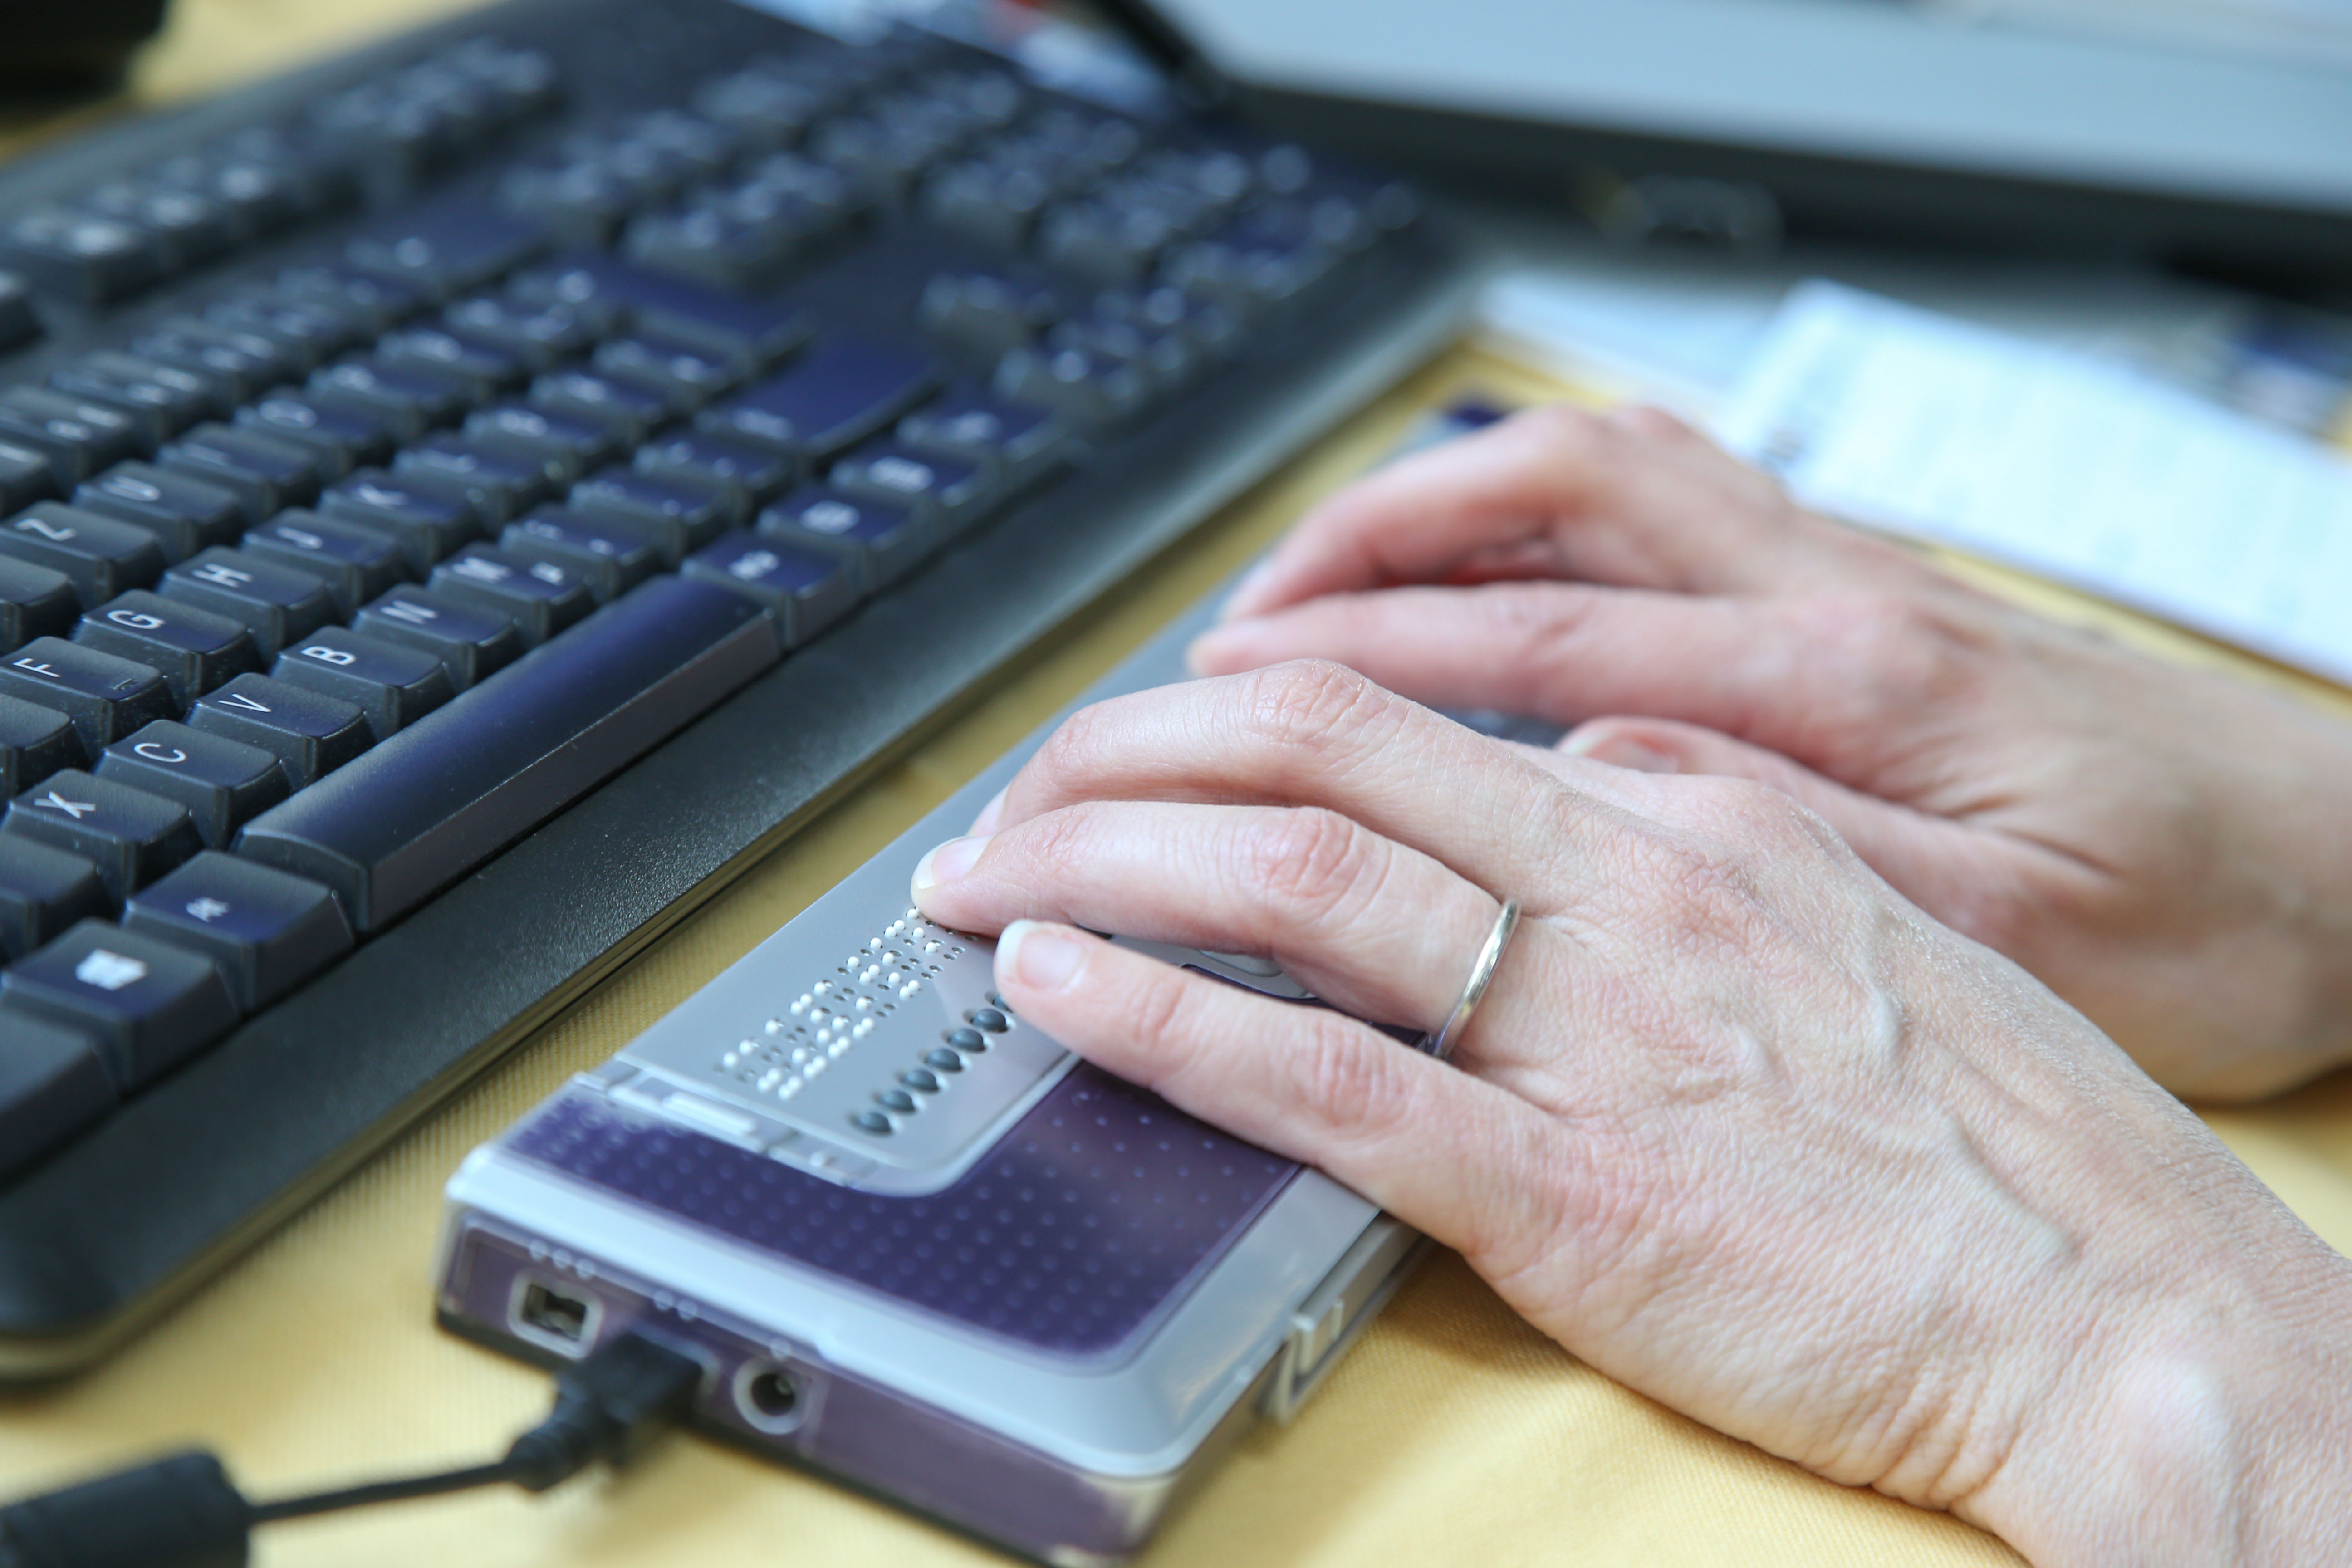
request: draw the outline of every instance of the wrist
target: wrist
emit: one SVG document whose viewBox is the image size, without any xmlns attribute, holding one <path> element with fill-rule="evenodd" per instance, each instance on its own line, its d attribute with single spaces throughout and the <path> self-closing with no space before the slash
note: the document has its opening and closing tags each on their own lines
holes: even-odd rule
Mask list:
<svg viewBox="0 0 2352 1568">
<path fill-rule="evenodd" d="M 2252 1250 L 2241 1266 L 2208 1279 L 2193 1292 L 2147 1303 L 2092 1336 L 2100 1347 L 2076 1363 L 2041 1410 L 2031 1414 L 2000 1468 L 1954 1510 L 2008 1542 L 2038 1568 L 2074 1568 L 2143 1563 L 2237 1568 L 2280 1568 L 2330 1560 L 2342 1542 L 2341 1499 L 2352 1492 L 2352 1268 L 2296 1225 L 2284 1247 Z"/>
</svg>

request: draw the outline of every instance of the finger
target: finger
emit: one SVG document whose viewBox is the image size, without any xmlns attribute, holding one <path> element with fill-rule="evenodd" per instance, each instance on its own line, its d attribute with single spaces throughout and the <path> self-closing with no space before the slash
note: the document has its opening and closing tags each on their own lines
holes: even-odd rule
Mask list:
<svg viewBox="0 0 2352 1568">
<path fill-rule="evenodd" d="M 1330 1010 L 1291 1006 L 1160 963 L 1066 926 L 1020 921 L 1004 931 L 995 955 L 997 986 L 1020 1016 L 1107 1070 L 1157 1092 L 1180 1108 L 1272 1151 L 1318 1167 L 1431 1236 L 1495 1267 L 1510 1268 L 1517 1251 L 1552 1238 L 1561 1227 L 1549 1207 L 1561 1186 L 1559 1163 L 1585 1158 L 1575 1147 L 1546 1149 L 1546 1119 L 1530 1104 Z"/>
<path fill-rule="evenodd" d="M 1479 887 L 1514 893 L 1537 909 L 1580 904 L 1601 880 L 1624 826 L 1618 808 L 1584 795 L 1517 752 L 1395 695 L 1337 665 L 1307 662 L 1218 680 L 1190 682 L 1118 698 L 1080 710 L 1056 731 L 1013 778 L 997 818 L 998 830 L 1090 799 L 1326 807 L 1440 861 Z"/>
<path fill-rule="evenodd" d="M 1874 602 L 1848 604 L 1823 595 L 1772 600 L 1697 597 L 1547 582 L 1460 588 L 1404 588 L 1327 597 L 1204 633 L 1188 650 L 1192 668 L 1206 675 L 1229 674 L 1306 658 L 1333 659 L 1411 699 L 1438 708 L 1489 708 L 1572 725 L 1600 715 L 1642 715 L 1677 720 L 1727 732 L 1850 777 L 1867 770 L 1895 731 L 1890 708 L 1913 716 L 1944 646 L 1921 631 L 1903 658 L 1888 658 L 1887 645 L 1906 635 L 1896 616 L 1886 632 L 1864 629 L 1880 612 Z"/>
<path fill-rule="evenodd" d="M 954 839 L 928 854 L 913 876 L 913 899 L 929 917 L 954 930 L 992 933 L 1019 919 L 1045 920 L 1176 945 L 1270 958 L 1317 996 L 1356 1016 L 1433 1033 L 1448 1021 L 1473 960 L 1496 923 L 1500 903 L 1436 861 L 1328 810 L 1096 802 L 1034 817 L 987 838 Z M 1568 1019 L 1517 1016 L 1529 999 L 1519 991 L 1499 996 L 1478 1014 L 1481 1038 L 1545 1040 Z"/>
<path fill-rule="evenodd" d="M 1564 407 L 1535 410 L 1394 463 L 1317 506 L 1234 595 L 1223 612 L 1229 620 L 1256 615 L 1326 594 L 1442 579 L 1456 565 L 1484 553 L 1515 559 L 1517 575 L 1533 569 L 1528 545 L 1551 552 L 1554 575 L 1683 592 L 1762 592 L 1850 559 L 1860 571 L 1906 559 L 1797 510 L 1772 482 L 1686 431 L 1675 435 Z"/>
<path fill-rule="evenodd" d="M 2060 857 L 2012 837 L 1860 792 L 1804 767 L 1786 756 L 1697 726 L 1640 719 L 1603 718 L 1582 725 L 1561 742 L 1563 766 L 1596 761 L 1645 774 L 1701 774 L 1749 779 L 1782 791 L 1823 818 L 1877 874 L 1920 908 L 1948 921 L 1981 903 L 1994 886 L 2017 877 L 2021 861 L 2048 858 L 2046 869 L 2071 875 L 2080 868 L 2060 865 Z"/>
</svg>

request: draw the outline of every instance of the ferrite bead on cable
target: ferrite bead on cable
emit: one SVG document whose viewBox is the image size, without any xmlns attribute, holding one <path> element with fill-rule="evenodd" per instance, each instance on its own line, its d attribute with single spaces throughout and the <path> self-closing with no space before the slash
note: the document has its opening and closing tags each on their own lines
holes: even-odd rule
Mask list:
<svg viewBox="0 0 2352 1568">
<path fill-rule="evenodd" d="M 193 1450 L 0 1509 L 0 1568 L 244 1568 L 247 1563 L 252 1509 L 212 1454 Z"/>
</svg>

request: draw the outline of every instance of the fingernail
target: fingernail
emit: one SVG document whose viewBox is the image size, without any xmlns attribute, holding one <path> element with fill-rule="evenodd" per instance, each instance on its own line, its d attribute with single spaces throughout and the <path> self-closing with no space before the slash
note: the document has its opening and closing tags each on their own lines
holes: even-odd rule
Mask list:
<svg viewBox="0 0 2352 1568">
<path fill-rule="evenodd" d="M 1678 773 L 1679 759 L 1675 755 L 1626 736 L 1601 734 L 1580 745 L 1577 736 L 1571 735 L 1562 747 L 1564 751 L 1620 768 L 1651 773 Z"/>
<path fill-rule="evenodd" d="M 1085 959 L 1084 945 L 1056 927 L 1025 919 L 1011 922 L 999 936 L 996 961 L 1000 972 L 1008 973 L 1024 986 L 1048 991 L 1059 989 L 1075 975 Z"/>
<path fill-rule="evenodd" d="M 997 791 L 983 806 L 974 819 L 968 832 L 973 837 L 985 837 L 993 833 L 1003 814 L 1008 786 Z"/>
<path fill-rule="evenodd" d="M 970 871 L 984 848 L 987 839 L 985 836 L 952 838 L 927 853 L 918 864 L 912 876 L 911 889 L 917 897 L 943 883 L 959 879 Z"/>
</svg>

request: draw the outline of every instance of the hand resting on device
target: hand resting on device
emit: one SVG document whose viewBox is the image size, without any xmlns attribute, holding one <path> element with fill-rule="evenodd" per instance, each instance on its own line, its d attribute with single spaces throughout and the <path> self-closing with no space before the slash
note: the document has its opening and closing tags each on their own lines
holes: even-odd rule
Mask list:
<svg viewBox="0 0 2352 1568">
<path fill-rule="evenodd" d="M 1602 416 L 1549 408 L 1396 463 L 1312 511 L 1192 650 L 1197 669 L 1223 674 L 1307 656 L 1338 659 L 1402 694 L 1442 707 L 1494 707 L 1578 725 L 1566 748 L 1631 767 L 1748 777 L 1777 785 L 1823 816 L 1883 877 L 1929 914 L 2018 961 L 2096 1022 L 2168 1087 L 2190 1097 L 2244 1098 L 2277 1091 L 2352 1058 L 2352 728 L 2228 676 L 2172 667 L 2011 607 L 1941 575 L 1906 552 L 1797 510 L 1777 487 L 1664 415 L 1637 408 Z"/>
<path fill-rule="evenodd" d="M 1634 772 L 1486 740 L 1334 664 L 1308 661 L 1131 696 L 1083 711 L 1045 745 L 968 837 L 933 850 L 914 879 L 924 911 L 958 929 L 998 932 L 997 984 L 1016 1011 L 1100 1064 L 1276 1151 L 1317 1164 L 1460 1252 L 1517 1310 L 1598 1369 L 1699 1419 L 1837 1479 L 1962 1514 L 2042 1564 L 2312 1563 L 2341 1544 L 2337 1510 L 2352 1473 L 2352 1271 L 2089 1022 L 2007 960 L 1925 917 L 1790 795 L 1751 780 Z M 1502 897 L 1523 900 L 1526 915 L 1450 1065 L 1335 1011 L 1297 1008 L 1108 944 L 1079 927 L 1269 956 L 1349 1014 L 1433 1030 L 1444 1020 Z"/>
</svg>

